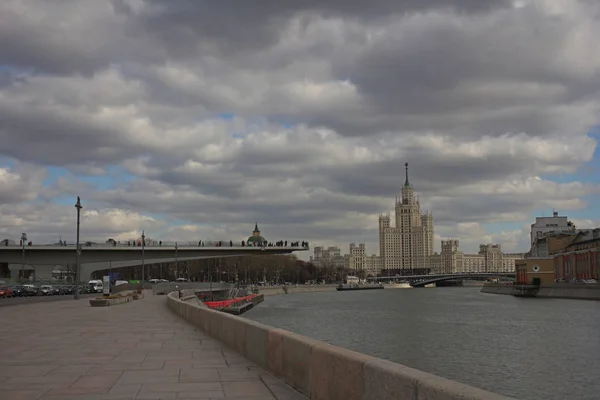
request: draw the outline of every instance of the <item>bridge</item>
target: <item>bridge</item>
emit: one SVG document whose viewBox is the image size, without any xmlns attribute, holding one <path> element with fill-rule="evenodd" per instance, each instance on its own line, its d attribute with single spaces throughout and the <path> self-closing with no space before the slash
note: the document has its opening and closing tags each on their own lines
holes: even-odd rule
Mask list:
<svg viewBox="0 0 600 400">
<path fill-rule="evenodd" d="M 427 285 L 443 281 L 456 280 L 470 279 L 505 278 L 514 280 L 516 277 L 516 273 L 488 272 L 483 272 L 479 273 L 463 273 L 441 274 L 415 275 L 379 277 L 366 278 L 369 280 L 378 281 L 401 280 L 409 281 L 412 287 L 424 287 Z"/>
<path fill-rule="evenodd" d="M 108 244 L 91 244 L 80 246 L 81 250 L 80 260 L 82 277 L 88 277 L 94 271 L 113 268 L 166 262 L 213 258 L 235 257 L 249 255 L 269 255 L 290 254 L 296 251 L 305 251 L 309 249 L 308 245 L 302 246 L 300 241 L 296 246 L 243 246 L 239 243 L 234 243 L 230 246 L 220 246 L 216 243 L 208 243 L 208 246 L 164 244 L 159 246 L 135 246 Z M 71 264 L 76 264 L 77 250 L 75 245 L 63 246 L 51 244 L 52 245 L 35 245 L 22 247 L 17 245 L 0 246 L 0 263 L 8 263 L 11 270 L 18 269 L 24 264 L 24 269 L 35 269 L 36 278 L 41 279 L 49 278 L 52 274 L 52 270 L 62 265 Z"/>
</svg>

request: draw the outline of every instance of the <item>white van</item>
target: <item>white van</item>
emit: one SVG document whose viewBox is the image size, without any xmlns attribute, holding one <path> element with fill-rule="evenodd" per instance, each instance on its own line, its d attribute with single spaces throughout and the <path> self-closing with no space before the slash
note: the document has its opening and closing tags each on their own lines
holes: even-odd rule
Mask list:
<svg viewBox="0 0 600 400">
<path fill-rule="evenodd" d="M 102 280 L 91 280 L 88 282 L 88 286 L 89 288 L 91 293 L 102 293 L 103 291 L 103 284 Z"/>
</svg>

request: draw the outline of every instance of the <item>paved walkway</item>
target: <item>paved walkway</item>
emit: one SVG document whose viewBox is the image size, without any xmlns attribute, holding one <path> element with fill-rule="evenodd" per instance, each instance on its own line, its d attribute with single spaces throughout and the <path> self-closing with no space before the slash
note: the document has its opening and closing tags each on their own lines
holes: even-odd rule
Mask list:
<svg viewBox="0 0 600 400">
<path fill-rule="evenodd" d="M 298 400 L 307 398 L 256 365 L 209 337 L 168 310 L 165 297 L 148 295 L 144 299 L 112 307 L 90 308 L 88 300 L 71 300 L 4 307 L 0 308 L 0 400 L 74 400 L 177 399 Z"/>
</svg>

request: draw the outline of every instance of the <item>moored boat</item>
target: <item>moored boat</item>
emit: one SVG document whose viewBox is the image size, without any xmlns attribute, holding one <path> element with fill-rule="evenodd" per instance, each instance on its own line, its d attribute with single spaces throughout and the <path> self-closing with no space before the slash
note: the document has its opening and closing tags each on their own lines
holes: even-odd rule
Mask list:
<svg viewBox="0 0 600 400">
<path fill-rule="evenodd" d="M 384 289 L 384 285 L 339 285 L 336 289 L 339 291 L 348 291 L 367 290 Z"/>
<path fill-rule="evenodd" d="M 397 283 L 391 283 L 383 284 L 383 287 L 387 289 L 406 288 L 412 288 L 408 282 L 401 282 Z"/>
</svg>

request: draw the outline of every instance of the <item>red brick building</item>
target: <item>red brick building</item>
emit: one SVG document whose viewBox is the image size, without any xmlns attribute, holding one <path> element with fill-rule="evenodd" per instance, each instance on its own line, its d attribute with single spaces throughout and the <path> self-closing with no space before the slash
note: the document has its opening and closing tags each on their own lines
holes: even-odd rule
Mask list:
<svg viewBox="0 0 600 400">
<path fill-rule="evenodd" d="M 600 227 L 592 230 L 583 230 L 579 232 L 575 240 L 560 253 L 554 255 L 554 265 L 555 279 L 568 281 L 593 279 L 600 280 Z"/>
</svg>

